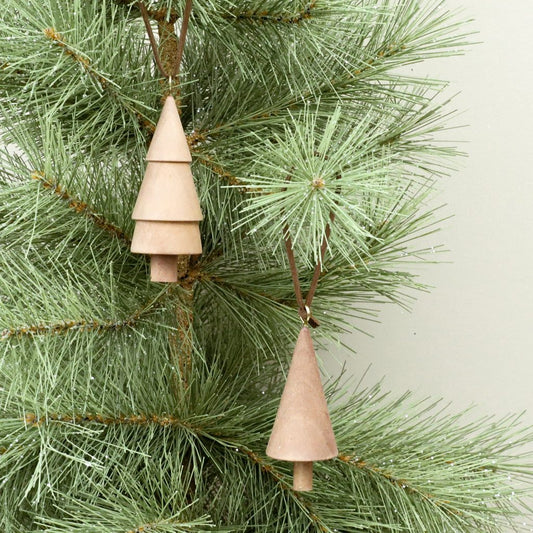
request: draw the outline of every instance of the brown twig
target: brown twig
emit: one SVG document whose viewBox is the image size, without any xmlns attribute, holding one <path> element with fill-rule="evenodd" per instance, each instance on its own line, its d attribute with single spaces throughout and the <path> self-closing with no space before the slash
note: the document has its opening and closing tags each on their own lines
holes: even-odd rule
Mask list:
<svg viewBox="0 0 533 533">
<path fill-rule="evenodd" d="M 161 302 L 155 302 L 151 300 L 128 316 L 122 319 L 96 320 L 63 320 L 56 323 L 25 325 L 0 330 L 0 341 L 27 336 L 34 337 L 42 335 L 56 335 L 65 334 L 71 332 L 92 332 L 117 331 L 125 328 L 134 326 L 141 318 L 151 310 L 161 307 Z"/>
<path fill-rule="evenodd" d="M 182 428 L 200 435 L 204 432 L 201 427 L 195 426 L 186 421 L 171 415 L 141 414 L 126 415 L 122 414 L 113 416 L 104 415 L 97 413 L 82 413 L 70 414 L 49 413 L 40 417 L 36 413 L 29 412 L 25 414 L 23 421 L 28 427 L 38 427 L 54 423 L 82 425 L 89 424 L 102 424 L 107 426 L 118 425 L 147 426 L 154 426 L 177 428 Z"/>
</svg>

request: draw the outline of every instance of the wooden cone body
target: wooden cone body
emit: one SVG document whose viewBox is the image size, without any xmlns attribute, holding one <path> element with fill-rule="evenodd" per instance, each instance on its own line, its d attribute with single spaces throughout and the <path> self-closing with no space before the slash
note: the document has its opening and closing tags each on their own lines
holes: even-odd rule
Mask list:
<svg viewBox="0 0 533 533">
<path fill-rule="evenodd" d="M 177 282 L 177 256 L 186 255 L 201 254 L 202 250 L 199 223 L 203 218 L 190 167 L 192 159 L 176 105 L 172 96 L 168 96 L 165 103 L 146 157 L 148 163 L 144 179 L 140 189 L 132 217 L 136 222 L 131 248 L 132 253 L 150 254 L 151 258 L 151 281 L 170 282 Z"/>
<path fill-rule="evenodd" d="M 179 115 L 174 98 L 169 95 L 166 99 L 151 142 L 146 158 L 147 161 L 172 162 L 192 162 L 192 158 L 189 149 L 187 141 Z"/>
<path fill-rule="evenodd" d="M 197 222 L 188 222 L 144 221 L 137 221 L 132 240 L 131 249 L 132 253 L 140 253 L 154 255 L 187 255 L 202 254 L 202 249 L 199 226 Z"/>
<path fill-rule="evenodd" d="M 333 431 L 310 333 L 308 327 L 302 327 L 295 348 L 285 387 L 281 399 L 274 425 L 266 451 L 267 455 L 275 459 L 296 462 L 295 469 L 294 490 L 312 490 L 312 462 L 329 459 L 337 456 L 338 452 Z"/>
<path fill-rule="evenodd" d="M 134 220 L 171 221 L 199 221 L 203 218 L 189 163 L 167 163 L 149 162 L 139 193 L 132 216 Z"/>
</svg>

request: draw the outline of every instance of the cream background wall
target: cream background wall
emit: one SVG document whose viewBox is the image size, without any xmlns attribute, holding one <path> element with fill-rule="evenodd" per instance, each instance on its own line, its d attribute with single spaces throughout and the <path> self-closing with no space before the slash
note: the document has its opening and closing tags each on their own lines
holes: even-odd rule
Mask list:
<svg viewBox="0 0 533 533">
<path fill-rule="evenodd" d="M 349 374 L 361 375 L 371 363 L 367 383 L 373 383 L 384 376 L 384 387 L 398 393 L 411 390 L 422 396 L 442 397 L 453 402 L 454 411 L 475 403 L 479 414 L 504 414 L 531 409 L 523 419 L 533 425 L 533 171 L 533 5 L 530 0 L 493 0 L 473 1 L 447 0 L 450 9 L 461 9 L 468 18 L 473 18 L 472 28 L 480 32 L 473 38 L 480 42 L 463 57 L 438 60 L 416 67 L 416 72 L 452 81 L 448 94 L 459 92 L 454 105 L 463 112 L 459 122 L 470 126 L 453 133 L 455 139 L 470 141 L 460 147 L 470 155 L 460 163 L 462 169 L 440 183 L 442 191 L 436 202 L 448 204 L 443 212 L 456 215 L 443 225 L 443 230 L 429 241 L 429 245 L 442 243 L 451 251 L 439 258 L 452 263 L 417 267 L 421 278 L 435 287 L 430 294 L 419 294 L 411 314 L 389 305 L 380 316 L 380 324 L 360 323 L 374 338 L 355 333 L 344 339 L 359 352 L 347 361 Z M 338 365 L 330 360 L 329 370 Z"/>
</svg>

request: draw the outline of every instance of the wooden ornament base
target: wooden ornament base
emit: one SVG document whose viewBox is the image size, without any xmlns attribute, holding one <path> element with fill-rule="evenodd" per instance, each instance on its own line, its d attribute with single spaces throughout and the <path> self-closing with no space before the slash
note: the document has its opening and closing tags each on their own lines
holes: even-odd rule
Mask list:
<svg viewBox="0 0 533 533">
<path fill-rule="evenodd" d="M 151 281 L 156 282 L 178 282 L 177 272 L 178 260 L 178 255 L 151 255 L 151 261 L 150 265 L 151 269 Z"/>
<path fill-rule="evenodd" d="M 293 488 L 296 491 L 311 491 L 313 487 L 313 462 L 295 462 L 294 465 Z"/>
</svg>

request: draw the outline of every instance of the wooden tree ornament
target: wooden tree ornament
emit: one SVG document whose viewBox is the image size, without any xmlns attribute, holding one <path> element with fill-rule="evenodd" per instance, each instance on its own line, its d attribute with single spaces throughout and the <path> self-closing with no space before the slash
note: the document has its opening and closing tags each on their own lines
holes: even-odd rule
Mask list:
<svg viewBox="0 0 533 533">
<path fill-rule="evenodd" d="M 166 100 L 146 157 L 148 163 L 144 179 L 142 183 L 132 217 L 136 222 L 131 248 L 132 253 L 150 254 L 151 258 L 151 280 L 161 282 L 177 282 L 178 255 L 202 254 L 202 248 L 199 227 L 199 222 L 203 219 L 190 167 L 192 159 L 174 98 L 169 95 Z"/>
<path fill-rule="evenodd" d="M 148 163 L 145 175 L 132 216 L 136 223 L 131 248 L 132 253 L 150 254 L 151 258 L 151 280 L 161 282 L 177 282 L 178 255 L 191 255 L 203 253 L 198 222 L 203 219 L 190 167 L 192 159 L 174 98 L 170 94 L 166 99 L 146 157 Z M 145 5 L 141 1 L 137 2 L 143 18 L 156 64 L 162 76 L 168 78 L 170 85 L 174 79 L 179 81 L 180 68 L 192 5 L 192 0 L 187 0 L 184 11 L 175 63 L 171 71 L 167 72 L 163 66 Z"/>
<path fill-rule="evenodd" d="M 330 459 L 337 456 L 338 452 L 324 393 L 310 331 L 308 326 L 317 327 L 318 323 L 311 315 L 310 308 L 318 282 L 330 232 L 329 223 L 322 243 L 320 259 L 317 263 L 309 291 L 304 302 L 300 286 L 298 274 L 288 227 L 284 227 L 285 243 L 300 316 L 304 324 L 300 331 L 293 355 L 285 387 L 280 402 L 276 418 L 266 451 L 268 456 L 274 459 L 294 462 L 293 489 L 297 491 L 311 491 L 313 484 L 313 462 Z M 334 221 L 334 215 L 330 213 L 330 222 Z"/>
<path fill-rule="evenodd" d="M 294 462 L 294 472 L 293 489 L 299 491 L 308 491 L 312 489 L 313 479 L 313 462 L 335 458 L 338 452 L 323 390 L 318 366 L 309 328 L 305 325 L 301 330 L 296 344 L 288 376 L 266 452 L 268 456 L 275 459 Z"/>
</svg>

